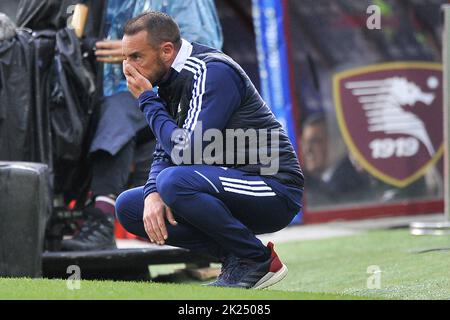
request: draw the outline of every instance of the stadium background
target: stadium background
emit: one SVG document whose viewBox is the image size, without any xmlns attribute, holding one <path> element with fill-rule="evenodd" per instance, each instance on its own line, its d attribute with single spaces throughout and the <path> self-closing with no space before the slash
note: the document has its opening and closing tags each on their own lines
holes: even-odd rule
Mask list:
<svg viewBox="0 0 450 320">
<path fill-rule="evenodd" d="M 399 187 L 368 171 L 355 159 L 343 133 L 344 129 L 339 122 L 336 99 L 333 84 L 336 75 L 346 71 L 375 66 L 379 70 L 388 63 L 405 63 L 413 69 L 419 62 L 434 64 L 436 70 L 442 72 L 442 22 L 440 6 L 449 1 L 439 0 L 413 0 L 409 1 L 393 0 L 363 1 L 343 0 L 332 1 L 258 0 L 215 0 L 224 33 L 224 51 L 242 65 L 271 106 L 278 119 L 282 122 L 296 145 L 300 158 L 303 164 L 302 136 L 309 119 L 326 119 L 326 153 L 325 166 L 318 175 L 321 179 L 327 173 L 332 174 L 343 161 L 348 164 L 349 156 L 353 168 L 340 178 L 352 181 L 352 175 L 362 174 L 369 182 L 363 190 L 356 184 L 345 185 L 345 192 L 334 185 L 331 190 L 325 185 L 319 184 L 314 192 L 308 192 L 307 180 L 303 213 L 292 224 L 304 224 L 378 217 L 411 215 L 442 212 L 444 208 L 443 199 L 443 157 L 439 151 L 443 141 L 443 135 L 432 136 L 435 153 L 430 155 L 427 168 L 405 185 Z M 366 10 L 372 3 L 381 8 L 382 24 L 380 30 L 369 30 L 366 25 L 369 14 Z M 17 2 L 2 1 L 0 11 L 12 13 Z M 441 126 L 441 118 L 426 118 L 425 127 Z M 2 161 L 29 161 L 30 159 L 13 159 L 3 156 Z M 414 175 L 420 167 L 411 164 L 410 174 Z M 409 163 L 420 162 L 424 159 L 409 157 Z M 130 237 L 119 229 L 117 237 Z M 435 100 L 442 112 L 443 100 Z"/>
<path fill-rule="evenodd" d="M 330 170 L 341 162 L 349 153 L 336 117 L 336 102 L 333 96 L 332 77 L 340 71 L 377 64 L 413 61 L 440 63 L 442 46 L 442 20 L 439 8 L 446 0 L 398 1 L 394 0 L 374 1 L 359 1 L 345 0 L 320 2 L 307 0 L 297 1 L 218 0 L 216 4 L 224 35 L 223 50 L 243 66 L 278 118 L 284 125 L 295 144 L 302 161 L 301 139 L 303 123 L 312 115 L 323 114 L 327 119 L 327 153 L 326 166 Z M 399 188 L 385 183 L 372 174 L 370 183 L 363 194 L 353 184 L 332 186 L 332 195 L 328 198 L 319 197 L 321 189 L 309 192 L 307 187 L 304 211 L 294 223 L 322 222 L 338 219 L 366 218 L 381 215 L 399 215 L 441 212 L 443 208 L 442 154 L 440 154 L 419 178 Z M 367 8 L 374 3 L 381 9 L 382 28 L 378 30 L 369 30 L 366 25 L 368 17 Z M 2 1 L 2 10 L 13 17 L 18 1 Z M 11 159 L 3 155 L 2 160 L 26 160 L 30 159 Z M 351 171 L 346 174 L 350 177 L 356 173 Z"/>
<path fill-rule="evenodd" d="M 349 153 L 337 120 L 332 85 L 333 75 L 344 70 L 385 63 L 408 62 L 442 62 L 442 21 L 440 9 L 445 0 L 401 1 L 354 1 L 350 0 L 330 1 L 216 1 L 224 33 L 224 51 L 228 53 L 243 66 L 271 106 L 278 119 L 282 121 L 293 140 L 302 159 L 301 143 L 302 127 L 308 116 L 327 115 L 328 158 L 326 163 L 328 169 L 338 165 Z M 309 191 L 307 182 L 304 212 L 294 223 L 310 223 L 325 222 L 340 219 L 357 219 L 384 216 L 408 215 L 443 212 L 443 165 L 441 153 L 418 179 L 399 188 L 373 177 L 363 194 L 356 184 L 341 186 L 342 192 L 334 192 L 327 198 L 320 197 L 322 189 Z M 381 8 L 382 29 L 378 30 L 369 30 L 366 25 L 369 15 L 366 10 L 373 3 Z M 347 176 L 350 181 L 356 173 L 350 169 Z M 439 119 L 433 119 L 434 123 L 439 125 Z M 412 175 L 418 169 L 411 168 Z M 442 141 L 442 135 L 435 139 Z"/>
</svg>

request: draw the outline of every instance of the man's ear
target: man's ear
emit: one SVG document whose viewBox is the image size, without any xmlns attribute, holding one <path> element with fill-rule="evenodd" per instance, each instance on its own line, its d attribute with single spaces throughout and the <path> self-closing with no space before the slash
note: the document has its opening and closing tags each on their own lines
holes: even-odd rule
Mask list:
<svg viewBox="0 0 450 320">
<path fill-rule="evenodd" d="M 161 51 L 162 57 L 164 62 L 167 63 L 171 60 L 174 54 L 175 50 L 174 44 L 170 42 L 166 42 L 161 45 Z"/>
</svg>

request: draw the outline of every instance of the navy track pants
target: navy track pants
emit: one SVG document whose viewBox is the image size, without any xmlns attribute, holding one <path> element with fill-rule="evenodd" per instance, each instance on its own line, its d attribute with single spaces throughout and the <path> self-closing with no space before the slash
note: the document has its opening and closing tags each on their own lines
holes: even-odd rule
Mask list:
<svg viewBox="0 0 450 320">
<path fill-rule="evenodd" d="M 255 235 L 259 234 L 276 232 L 286 227 L 300 210 L 303 189 L 284 185 L 272 178 L 264 176 L 253 175 L 236 169 L 205 165 L 191 165 L 189 166 L 173 166 L 162 171 L 157 178 L 157 190 L 165 204 L 171 208 L 178 225 L 173 227 L 166 221 L 168 236 L 166 244 L 212 255 L 220 259 L 231 253 L 238 257 L 259 260 L 267 259 L 268 250 Z M 117 218 L 126 230 L 141 237 L 147 238 L 143 222 L 143 211 L 144 207 L 143 192 L 143 186 L 123 192 L 116 201 L 116 210 Z"/>
</svg>

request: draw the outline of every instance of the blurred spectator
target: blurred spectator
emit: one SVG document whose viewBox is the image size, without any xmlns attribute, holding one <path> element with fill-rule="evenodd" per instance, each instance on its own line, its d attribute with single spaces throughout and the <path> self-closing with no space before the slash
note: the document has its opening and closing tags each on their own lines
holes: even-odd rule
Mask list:
<svg viewBox="0 0 450 320">
<path fill-rule="evenodd" d="M 356 204 L 368 201 L 386 203 L 394 200 L 415 198 L 414 199 L 428 197 L 426 179 L 422 178 L 403 188 L 398 188 L 383 182 L 371 175 L 361 167 L 353 156 L 349 153 L 339 160 L 334 162 L 330 162 L 327 120 L 323 113 L 312 115 L 306 119 L 303 125 L 301 140 L 303 166 L 305 177 L 305 192 L 308 206 L 317 207 L 340 204 Z"/>
<path fill-rule="evenodd" d="M 303 126 L 302 139 L 301 143 L 303 151 L 302 154 L 304 164 L 303 167 L 311 176 L 316 177 L 320 176 L 327 166 L 328 150 L 328 138 L 325 117 L 321 114 L 310 116 L 305 122 Z"/>
<path fill-rule="evenodd" d="M 92 203 L 86 207 L 85 211 L 87 218 L 80 232 L 72 239 L 64 240 L 62 244 L 62 250 L 95 250 L 115 247 L 114 229 L 115 199 L 128 185 L 130 169 L 134 161 L 145 164 L 134 169 L 138 176 L 136 184 L 142 184 L 140 177 L 146 182 L 148 163 L 152 161 L 151 155 L 154 148 L 154 138 L 139 108 L 137 102 L 128 91 L 122 69 L 122 52 L 121 39 L 123 35 L 123 28 L 126 21 L 147 10 L 161 11 L 173 17 L 180 27 L 182 37 L 189 41 L 199 43 L 221 49 L 223 40 L 220 24 L 213 0 L 189 0 L 185 1 L 151 0 L 108 0 L 107 12 L 105 24 L 106 40 L 96 42 L 96 54 L 99 62 L 104 62 L 103 81 L 104 100 L 101 106 L 100 119 L 90 150 L 93 169 L 93 176 L 91 185 Z"/>
<path fill-rule="evenodd" d="M 338 162 L 329 164 L 328 145 L 328 136 L 326 118 L 324 113 L 311 115 L 303 124 L 301 140 L 303 166 L 305 177 L 305 187 L 307 200 L 307 204 L 311 206 L 321 206 L 329 204 L 360 199 L 368 194 L 370 186 L 370 180 L 368 175 L 348 156 L 346 156 Z"/>
</svg>

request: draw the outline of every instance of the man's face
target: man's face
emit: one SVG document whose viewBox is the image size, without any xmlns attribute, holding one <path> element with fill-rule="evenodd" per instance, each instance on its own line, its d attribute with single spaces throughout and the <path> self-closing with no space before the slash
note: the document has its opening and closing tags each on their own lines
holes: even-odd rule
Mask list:
<svg viewBox="0 0 450 320">
<path fill-rule="evenodd" d="M 134 67 L 138 72 L 150 81 L 153 85 L 159 83 L 168 71 L 171 66 L 165 66 L 160 48 L 154 48 L 148 44 L 148 34 L 146 31 L 142 31 L 134 35 L 124 35 L 122 42 L 122 46 L 124 57 L 130 65 Z"/>
<path fill-rule="evenodd" d="M 319 175 L 325 170 L 327 163 L 327 145 L 328 143 L 326 127 L 324 124 L 313 124 L 304 128 L 302 136 L 302 156 L 304 163 L 305 171 L 306 171 L 313 175 Z"/>
</svg>

